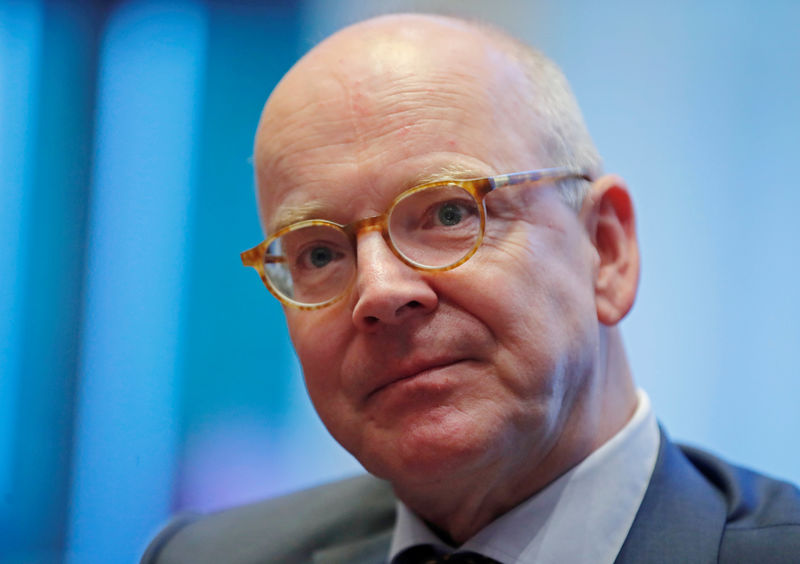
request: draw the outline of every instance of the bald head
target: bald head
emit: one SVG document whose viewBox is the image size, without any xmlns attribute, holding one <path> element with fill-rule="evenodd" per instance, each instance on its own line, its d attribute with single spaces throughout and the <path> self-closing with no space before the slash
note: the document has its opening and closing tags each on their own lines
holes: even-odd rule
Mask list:
<svg viewBox="0 0 800 564">
<path fill-rule="evenodd" d="M 491 168 L 487 173 L 528 168 L 566 165 L 599 173 L 599 159 L 568 86 L 558 68 L 543 55 L 496 29 L 447 17 L 420 15 L 389 15 L 356 24 L 336 33 L 315 47 L 290 70 L 272 94 L 264 110 L 256 139 L 255 160 L 261 202 L 272 185 L 315 180 L 315 163 L 327 168 L 335 163 L 319 163 L 311 145 L 339 144 L 350 149 L 348 162 L 339 162 L 339 167 L 356 166 L 360 158 L 381 158 L 362 145 L 391 134 L 397 137 L 394 150 L 401 150 L 438 120 L 448 123 L 449 131 L 442 131 L 444 144 L 457 144 L 458 132 L 453 126 L 480 121 L 487 136 L 502 136 L 507 144 L 514 146 L 522 163 L 502 162 L 488 163 Z M 582 194 L 566 194 L 569 200 L 578 200 Z M 439 171 L 418 171 L 422 177 Z"/>
</svg>

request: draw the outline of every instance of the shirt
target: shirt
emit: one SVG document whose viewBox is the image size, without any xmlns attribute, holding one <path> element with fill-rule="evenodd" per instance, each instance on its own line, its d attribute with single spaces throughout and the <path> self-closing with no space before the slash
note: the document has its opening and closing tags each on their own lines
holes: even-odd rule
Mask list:
<svg viewBox="0 0 800 564">
<path fill-rule="evenodd" d="M 577 465 L 510 511 L 494 520 L 457 549 L 461 551 L 474 551 L 506 564 L 553 563 L 575 562 L 613 563 L 629 531 L 647 489 L 656 461 L 660 440 L 659 430 L 647 395 L 641 388 L 637 391 L 638 403 L 634 415 L 621 430 Z M 390 560 L 407 548 L 420 544 L 429 544 L 451 551 L 456 548 L 448 546 L 418 517 L 398 500 L 397 519 L 390 548 Z"/>
</svg>

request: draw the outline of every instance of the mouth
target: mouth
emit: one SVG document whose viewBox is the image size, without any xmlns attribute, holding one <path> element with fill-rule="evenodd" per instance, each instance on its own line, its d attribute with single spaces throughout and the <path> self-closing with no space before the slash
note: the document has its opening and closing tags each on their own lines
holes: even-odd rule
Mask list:
<svg viewBox="0 0 800 564">
<path fill-rule="evenodd" d="M 406 382 L 412 380 L 434 373 L 440 370 L 452 367 L 468 361 L 468 359 L 449 359 L 445 360 L 439 360 L 416 363 L 395 373 L 392 377 L 382 382 L 368 393 L 366 397 L 367 401 L 376 395 L 390 388 Z"/>
</svg>

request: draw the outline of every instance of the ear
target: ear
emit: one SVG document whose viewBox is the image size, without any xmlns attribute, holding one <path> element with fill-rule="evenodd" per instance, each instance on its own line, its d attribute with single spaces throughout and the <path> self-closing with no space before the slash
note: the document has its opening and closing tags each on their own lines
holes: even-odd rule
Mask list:
<svg viewBox="0 0 800 564">
<path fill-rule="evenodd" d="M 581 213 L 599 259 L 595 275 L 595 298 L 597 315 L 600 322 L 609 326 L 615 325 L 628 313 L 634 302 L 638 286 L 639 274 L 639 254 L 635 226 L 635 217 L 632 200 L 624 180 L 616 175 L 606 175 L 594 182 Z"/>
</svg>

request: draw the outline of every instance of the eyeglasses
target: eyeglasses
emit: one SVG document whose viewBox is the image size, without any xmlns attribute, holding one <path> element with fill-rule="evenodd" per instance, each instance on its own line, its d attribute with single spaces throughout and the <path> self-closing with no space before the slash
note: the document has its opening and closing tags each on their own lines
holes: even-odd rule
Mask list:
<svg viewBox="0 0 800 564">
<path fill-rule="evenodd" d="M 356 241 L 358 233 L 367 230 L 380 231 L 387 245 L 398 258 L 412 268 L 424 271 L 447 271 L 465 263 L 477 250 L 483 240 L 486 214 L 484 197 L 495 189 L 516 184 L 573 179 L 592 180 L 582 171 L 561 167 L 500 175 L 478 179 L 437 181 L 410 188 L 397 196 L 384 214 L 366 218 L 344 225 L 321 219 L 300 221 L 278 230 L 257 246 L 240 254 L 243 264 L 256 269 L 268 290 L 285 305 L 307 310 L 318 309 L 329 305 L 344 297 L 355 279 L 357 270 Z"/>
</svg>

